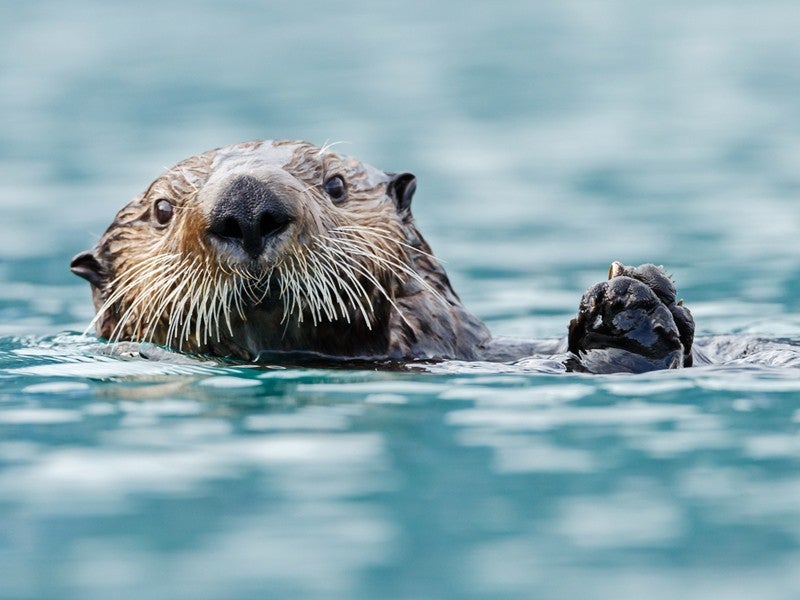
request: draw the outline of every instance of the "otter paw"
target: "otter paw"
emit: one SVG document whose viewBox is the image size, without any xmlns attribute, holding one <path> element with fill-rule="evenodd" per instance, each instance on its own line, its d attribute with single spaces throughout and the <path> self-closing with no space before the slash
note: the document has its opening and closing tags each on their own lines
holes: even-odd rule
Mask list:
<svg viewBox="0 0 800 600">
<path fill-rule="evenodd" d="M 691 350 L 694 334 L 694 322 L 689 310 L 676 300 L 675 286 L 662 268 L 651 264 L 631 268 L 615 261 L 611 266 L 608 280 L 597 284 L 586 291 L 581 300 L 577 317 L 569 323 L 568 349 L 574 356 L 567 366 L 574 370 L 598 373 L 627 372 L 642 372 L 660 369 L 688 367 L 692 364 Z"/>
</svg>

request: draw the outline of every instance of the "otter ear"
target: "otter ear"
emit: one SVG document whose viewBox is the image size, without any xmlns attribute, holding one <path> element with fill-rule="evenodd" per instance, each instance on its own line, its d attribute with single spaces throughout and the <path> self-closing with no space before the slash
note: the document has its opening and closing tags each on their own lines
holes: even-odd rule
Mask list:
<svg viewBox="0 0 800 600">
<path fill-rule="evenodd" d="M 409 211 L 412 199 L 416 188 L 416 177 L 412 174 L 407 172 L 398 174 L 393 173 L 389 173 L 390 180 L 387 185 L 387 193 L 393 200 L 399 212 Z"/>
<path fill-rule="evenodd" d="M 98 288 L 102 286 L 105 278 L 105 270 L 92 251 L 85 251 L 75 256 L 70 263 L 70 268 L 73 273 L 85 279 L 92 285 Z"/>
</svg>

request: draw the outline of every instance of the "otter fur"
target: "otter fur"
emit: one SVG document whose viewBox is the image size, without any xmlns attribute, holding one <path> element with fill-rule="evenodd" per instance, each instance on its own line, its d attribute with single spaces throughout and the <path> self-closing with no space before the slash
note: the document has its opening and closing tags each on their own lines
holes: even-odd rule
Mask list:
<svg viewBox="0 0 800 600">
<path fill-rule="evenodd" d="M 99 336 L 111 341 L 150 342 L 188 353 L 255 361 L 301 356 L 340 360 L 405 361 L 447 359 L 472 360 L 516 360 L 536 351 L 537 344 L 494 339 L 485 325 L 462 305 L 443 268 L 416 227 L 410 208 L 417 181 L 411 173 L 388 173 L 310 142 L 269 140 L 227 146 L 188 158 L 162 174 L 141 194 L 124 206 L 94 248 L 73 258 L 71 270 L 90 282 L 96 314 L 91 325 Z M 686 366 L 692 339 L 678 317 L 692 321 L 687 309 L 674 309 L 674 286 L 671 299 L 658 295 L 664 273 L 651 265 L 640 272 L 620 267 L 612 275 L 627 280 L 607 288 L 637 297 L 635 303 L 617 302 L 600 333 L 594 331 L 598 303 L 613 304 L 599 287 L 584 297 L 580 314 L 570 329 L 569 346 L 579 366 L 584 349 L 602 358 L 591 361 L 591 370 L 634 370 Z M 636 329 L 617 328 L 622 313 L 635 316 Z M 615 348 L 614 358 L 606 358 L 605 347 Z"/>
<path fill-rule="evenodd" d="M 475 359 L 491 337 L 486 327 L 463 307 L 442 267 L 415 226 L 409 206 L 417 184 L 413 175 L 387 173 L 303 141 L 260 141 L 225 147 L 189 158 L 158 177 L 147 190 L 122 208 L 95 248 L 74 258 L 71 270 L 90 281 L 97 314 L 93 323 L 98 336 L 111 340 L 147 341 L 187 352 L 254 360 L 266 354 L 297 353 L 375 360 L 404 360 L 446 358 Z"/>
</svg>

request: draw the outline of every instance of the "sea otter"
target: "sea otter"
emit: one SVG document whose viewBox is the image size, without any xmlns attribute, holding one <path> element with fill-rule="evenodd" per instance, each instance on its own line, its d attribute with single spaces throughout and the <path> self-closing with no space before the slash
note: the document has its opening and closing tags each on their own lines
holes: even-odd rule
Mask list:
<svg viewBox="0 0 800 600">
<path fill-rule="evenodd" d="M 443 268 L 416 227 L 410 208 L 417 181 L 411 173 L 388 173 L 310 142 L 269 140 L 230 145 L 187 158 L 160 176 L 140 195 L 123 207 L 95 247 L 74 257 L 70 269 L 90 282 L 96 314 L 92 324 L 100 337 L 113 341 L 151 342 L 183 352 L 249 361 L 290 361 L 305 357 L 321 360 L 410 361 L 443 359 L 513 361 L 540 351 L 538 343 L 493 338 L 487 327 L 462 305 Z M 634 269 L 614 262 L 608 280 L 586 291 L 565 342 L 570 369 L 595 372 L 640 371 L 691 366 L 694 327 L 690 312 L 676 300 L 674 286 L 661 268 L 648 264 Z"/>
</svg>

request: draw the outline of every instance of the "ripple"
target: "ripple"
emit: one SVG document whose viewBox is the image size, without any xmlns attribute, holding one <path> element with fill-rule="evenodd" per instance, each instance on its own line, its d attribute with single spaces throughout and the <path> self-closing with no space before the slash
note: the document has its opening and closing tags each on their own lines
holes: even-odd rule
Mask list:
<svg viewBox="0 0 800 600">
<path fill-rule="evenodd" d="M 258 380 L 250 378 L 226 376 L 215 376 L 203 380 L 198 383 L 198 385 L 222 389 L 230 389 L 256 387 L 263 386 L 262 382 Z"/>
<path fill-rule="evenodd" d="M 494 431 L 488 432 L 484 430 L 466 430 L 459 433 L 457 437 L 459 443 L 465 446 L 484 446 L 493 449 L 493 468 L 498 473 L 587 473 L 597 469 L 598 465 L 591 452 L 575 448 L 560 446 L 545 440 L 516 435 L 511 435 Z"/>
<path fill-rule="evenodd" d="M 398 380 L 368 381 L 341 383 L 334 382 L 326 383 L 310 383 L 297 385 L 296 394 L 314 397 L 335 398 L 339 397 L 354 398 L 365 401 L 369 398 L 375 399 L 388 398 L 395 404 L 404 404 L 413 399 L 425 400 L 430 397 L 446 393 L 449 385 L 441 383 L 429 383 L 423 379 L 412 380 L 408 379 Z"/>
<path fill-rule="evenodd" d="M 229 427 L 220 428 L 212 423 L 211 429 L 200 424 L 196 427 L 173 426 L 129 435 L 123 430 L 107 436 L 101 448 L 83 447 L 55 448 L 37 453 L 32 461 L 0 470 L 0 501 L 24 504 L 27 511 L 45 514 L 115 514 L 132 510 L 137 495 L 184 497 L 195 495 L 205 482 L 239 476 L 244 471 L 253 469 L 271 473 L 282 486 L 305 498 L 337 498 L 381 489 L 386 483 L 380 475 L 384 449 L 381 438 L 375 434 L 309 433 L 280 433 L 231 438 Z"/>
<path fill-rule="evenodd" d="M 706 425 L 701 429 L 656 431 L 628 432 L 629 443 L 632 448 L 640 449 L 652 457 L 660 459 L 673 458 L 685 454 L 706 450 L 724 450 L 734 448 L 738 448 L 740 444 L 736 437 L 726 430 L 723 422 L 705 417 Z"/>
<path fill-rule="evenodd" d="M 744 450 L 746 455 L 757 460 L 781 458 L 800 458 L 800 436 L 789 434 L 773 434 L 771 435 L 757 435 L 748 437 L 744 443 Z"/>
<path fill-rule="evenodd" d="M 446 419 L 449 424 L 460 426 L 488 426 L 511 431 L 518 430 L 545 431 L 567 426 L 582 425 L 586 426 L 613 425 L 646 425 L 665 422 L 682 421 L 698 418 L 699 411 L 693 406 L 673 404 L 650 405 L 643 402 L 630 402 L 630 403 L 604 407 L 564 407 L 545 410 L 515 410 L 478 408 L 453 411 L 447 414 Z"/>
<path fill-rule="evenodd" d="M 343 430 L 347 428 L 350 422 L 348 415 L 340 411 L 336 411 L 326 407 L 309 407 L 298 412 L 286 414 L 248 415 L 243 422 L 243 428 L 252 431 L 268 431 L 291 430 L 297 431 L 308 430 L 318 431 L 333 430 Z"/>
<path fill-rule="evenodd" d="M 609 496 L 575 497 L 561 503 L 559 514 L 554 523 L 554 528 L 574 544 L 580 547 L 595 549 L 654 547 L 669 545 L 684 534 L 688 526 L 687 521 L 676 504 L 668 501 L 669 494 L 637 486 L 636 489 L 622 491 Z"/>
<path fill-rule="evenodd" d="M 44 425 L 51 424 L 53 425 L 74 422 L 82 420 L 82 415 L 79 411 L 59 409 L 33 408 L 27 408 L 11 409 L 5 408 L 0 410 L 0 424 L 9 425 Z"/>
<path fill-rule="evenodd" d="M 126 414 L 140 416 L 189 416 L 198 414 L 202 412 L 203 408 L 199 402 L 192 400 L 170 399 L 162 399 L 158 400 L 128 401 L 123 401 L 118 404 L 119 408 Z"/>
<path fill-rule="evenodd" d="M 677 377 L 673 378 L 664 378 L 657 380 L 644 380 L 634 379 L 622 380 L 604 384 L 602 387 L 613 394 L 620 396 L 649 396 L 657 394 L 663 394 L 682 391 L 696 387 L 696 385 L 693 381 Z"/>
<path fill-rule="evenodd" d="M 408 400 L 406 396 L 400 394 L 384 393 L 380 393 L 376 394 L 370 394 L 365 397 L 364 402 L 372 404 L 381 404 L 394 405 L 407 404 Z"/>
<path fill-rule="evenodd" d="M 97 380 L 116 378 L 147 377 L 171 375 L 187 375 L 206 374 L 210 371 L 208 367 L 177 365 L 140 360 L 136 361 L 110 360 L 99 360 L 77 361 L 5 369 L 8 374 L 43 377 L 59 377 L 82 378 Z"/>
<path fill-rule="evenodd" d="M 538 385 L 532 388 L 516 383 L 517 387 L 513 388 L 496 386 L 463 386 L 453 387 L 441 393 L 439 398 L 446 399 L 456 399 L 473 400 L 480 405 L 495 406 L 508 406 L 525 405 L 529 406 L 542 405 L 555 405 L 577 400 L 584 398 L 596 392 L 596 387 L 582 384 Z M 504 383 L 508 383 L 507 378 Z"/>
<path fill-rule="evenodd" d="M 698 377 L 696 381 L 697 385 L 704 389 L 716 391 L 755 392 L 793 392 L 800 391 L 800 379 L 792 370 L 787 374 L 766 372 L 760 370 L 740 371 L 730 368 L 718 369 L 714 377 Z"/>
<path fill-rule="evenodd" d="M 33 394 L 66 394 L 74 392 L 82 392 L 91 389 L 88 384 L 80 382 L 65 382 L 52 382 L 28 385 L 22 389 L 22 392 Z"/>
</svg>

